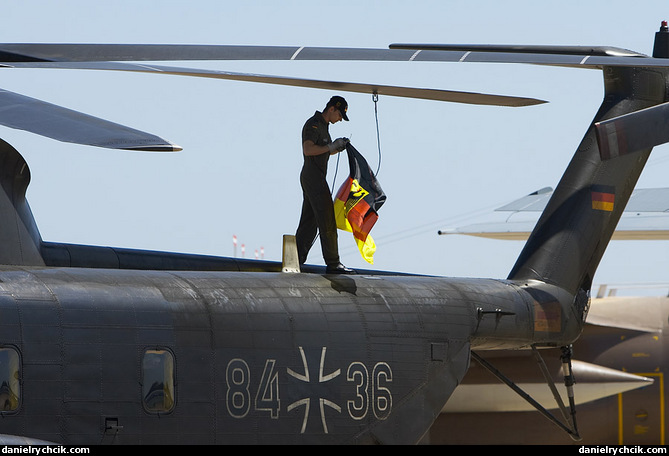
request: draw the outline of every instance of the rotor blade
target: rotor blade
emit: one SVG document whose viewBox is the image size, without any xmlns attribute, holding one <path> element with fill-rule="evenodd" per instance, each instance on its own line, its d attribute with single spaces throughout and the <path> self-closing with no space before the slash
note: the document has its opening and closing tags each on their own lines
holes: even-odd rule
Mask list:
<svg viewBox="0 0 669 456">
<path fill-rule="evenodd" d="M 329 81 L 266 75 L 191 69 L 182 69 L 175 67 L 164 67 L 153 67 L 157 72 L 176 75 L 202 77 L 293 86 L 382 95 L 472 104 L 485 105 L 508 106 L 519 107 L 546 103 L 545 101 L 532 98 L 498 95 L 470 92 L 456 91 L 437 89 L 417 88 L 360 83 Z"/>
<path fill-rule="evenodd" d="M 646 149 L 669 142 L 669 102 L 596 123 L 595 125 L 602 161 L 622 155 Z"/>
<path fill-rule="evenodd" d="M 301 47 L 297 46 L 247 46 L 225 45 L 185 45 L 163 44 L 69 44 L 47 43 L 6 43 L 0 45 L 0 62 L 68 62 L 131 61 L 176 61 L 199 60 L 288 60 Z"/>
<path fill-rule="evenodd" d="M 13 128 L 27 131 L 61 141 L 108 148 L 147 151 L 177 151 L 181 148 L 157 136 L 56 105 L 5 90 L 0 89 L 0 124 Z"/>
<path fill-rule="evenodd" d="M 433 45 L 394 45 L 392 49 L 356 48 L 338 48 L 295 46 L 204 45 L 174 45 L 106 44 L 25 44 L 9 43 L 0 45 L 0 62 L 14 63 L 65 62 L 139 61 L 233 60 L 288 60 L 321 61 L 452 62 L 520 63 L 598 69 L 607 66 L 669 67 L 669 59 L 652 58 L 636 52 L 611 47 L 559 46 Z"/>
<path fill-rule="evenodd" d="M 547 101 L 531 98 L 435 89 L 417 88 L 360 83 L 318 80 L 246 73 L 240 73 L 188 68 L 108 62 L 46 62 L 48 63 L 12 64 L 14 68 L 36 68 L 89 69 L 166 74 L 231 80 L 323 89 L 423 99 L 483 105 L 509 106 L 514 107 L 527 106 L 545 103 Z"/>
<path fill-rule="evenodd" d="M 517 53 L 538 54 L 543 54 L 593 56 L 610 56 L 619 57 L 623 56 L 632 57 L 648 57 L 648 56 L 637 52 L 621 48 L 605 46 L 571 46 L 549 45 L 487 45 L 467 44 L 463 45 L 451 44 L 409 44 L 399 43 L 389 45 L 390 49 L 425 50 L 450 51 L 467 51 Z"/>
</svg>

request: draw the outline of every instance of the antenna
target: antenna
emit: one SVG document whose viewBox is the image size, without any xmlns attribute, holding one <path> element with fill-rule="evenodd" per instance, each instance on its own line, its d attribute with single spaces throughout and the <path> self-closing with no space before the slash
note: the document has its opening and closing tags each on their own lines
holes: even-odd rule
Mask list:
<svg viewBox="0 0 669 456">
<path fill-rule="evenodd" d="M 655 37 L 653 53 L 653 58 L 669 58 L 669 28 L 668 24 L 665 19 L 661 24 L 660 30 L 656 32 Z"/>
</svg>

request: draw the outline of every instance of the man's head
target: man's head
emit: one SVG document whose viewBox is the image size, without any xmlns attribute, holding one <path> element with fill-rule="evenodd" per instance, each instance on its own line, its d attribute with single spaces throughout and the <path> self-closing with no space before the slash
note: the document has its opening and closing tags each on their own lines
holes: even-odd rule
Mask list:
<svg viewBox="0 0 669 456">
<path fill-rule="evenodd" d="M 346 101 L 343 97 L 339 96 L 333 96 L 328 102 L 326 106 L 325 111 L 331 108 L 336 114 L 338 112 L 343 120 L 348 121 L 347 110 L 348 105 Z M 331 123 L 335 123 L 335 121 Z"/>
</svg>

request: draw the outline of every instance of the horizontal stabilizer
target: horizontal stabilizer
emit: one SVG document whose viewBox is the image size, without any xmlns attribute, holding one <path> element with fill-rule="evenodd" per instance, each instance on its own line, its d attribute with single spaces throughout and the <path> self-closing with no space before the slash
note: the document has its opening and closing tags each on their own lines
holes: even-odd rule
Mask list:
<svg viewBox="0 0 669 456">
<path fill-rule="evenodd" d="M 669 142 L 669 103 L 665 103 L 648 108 L 596 123 L 595 127 L 602 160 L 607 160 L 619 156 L 651 148 Z"/>
<path fill-rule="evenodd" d="M 0 124 L 5 126 L 30 132 L 61 141 L 108 148 L 147 151 L 177 151 L 181 148 L 157 136 L 56 105 L 5 90 L 0 90 Z"/>
<path fill-rule="evenodd" d="M 342 91 L 452 102 L 471 104 L 520 107 L 546 103 L 546 101 L 532 98 L 446 90 L 383 85 L 308 79 L 258 74 L 229 72 L 212 70 L 162 66 L 158 65 L 141 65 L 128 63 L 108 62 L 41 62 L 26 64 L 22 63 L 12 64 L 13 68 L 34 68 L 79 69 L 117 71 L 176 75 L 241 81 Z"/>
</svg>

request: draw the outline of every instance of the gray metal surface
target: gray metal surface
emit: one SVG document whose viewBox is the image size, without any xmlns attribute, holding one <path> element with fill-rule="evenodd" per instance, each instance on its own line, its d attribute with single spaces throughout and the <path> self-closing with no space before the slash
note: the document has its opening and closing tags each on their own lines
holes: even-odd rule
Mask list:
<svg viewBox="0 0 669 456">
<path fill-rule="evenodd" d="M 244 73 L 188 68 L 170 66 L 109 62 L 39 62 L 37 63 L 17 63 L 10 65 L 14 68 L 84 69 L 89 70 L 119 71 L 199 77 L 281 85 L 324 89 L 391 96 L 485 105 L 512 106 L 528 106 L 545 103 L 545 101 L 532 98 L 426 88 L 415 88 L 409 87 L 322 80 Z"/>
<path fill-rule="evenodd" d="M 61 141 L 108 148 L 150 151 L 177 151 L 181 148 L 157 136 L 134 129 L 36 99 L 8 91 L 0 89 L 0 124 L 12 128 L 24 130 Z"/>
<path fill-rule="evenodd" d="M 599 122 L 595 125 L 601 155 L 604 160 L 657 146 L 669 142 L 669 103 L 663 103 L 658 105 L 643 109 Z"/>
<path fill-rule="evenodd" d="M 558 54 L 515 52 L 497 52 L 494 46 L 459 46 L 458 50 L 346 48 L 297 46 L 195 45 L 160 45 L 70 44 L 0 44 L 0 61 L 10 65 L 19 62 L 27 64 L 47 61 L 52 62 L 146 61 L 229 60 L 312 60 L 426 62 L 476 62 L 499 63 L 522 63 L 600 69 L 604 66 L 665 67 L 669 65 L 669 58 L 646 57 L 639 53 L 625 50 L 627 55 L 616 53 L 605 55 L 591 55 L 585 51 L 580 54 L 562 53 Z"/>
<path fill-rule="evenodd" d="M 4 268 L 0 273 L 0 327 L 5 345 L 21 348 L 23 363 L 21 412 L 4 414 L 3 431 L 69 444 L 124 443 L 404 443 L 420 440 L 468 368 L 471 336 L 485 344 L 518 333 L 520 313 L 497 322 L 494 315 L 479 318 L 477 308 L 492 309 L 503 303 L 505 309 L 522 311 L 526 306 L 517 287 L 497 281 L 463 280 L 405 277 L 325 276 L 310 274 L 259 273 L 117 271 L 74 268 Z M 177 376 L 176 412 L 161 415 L 143 412 L 139 392 L 141 355 L 145 349 L 167 348 L 174 354 Z M 256 405 L 267 375 L 276 396 L 264 398 L 277 407 L 274 411 Z M 114 417 L 122 430 L 110 434 L 101 427 L 101 417 Z M 360 397 L 361 380 L 368 380 L 373 383 L 364 387 L 384 400 Z M 525 344 L 535 336 L 531 324 L 525 321 Z M 246 373 L 236 384 L 230 366 Z M 469 304 L 462 306 L 462 296 L 470 296 Z M 509 347 L 524 343 L 519 337 Z"/>
</svg>

